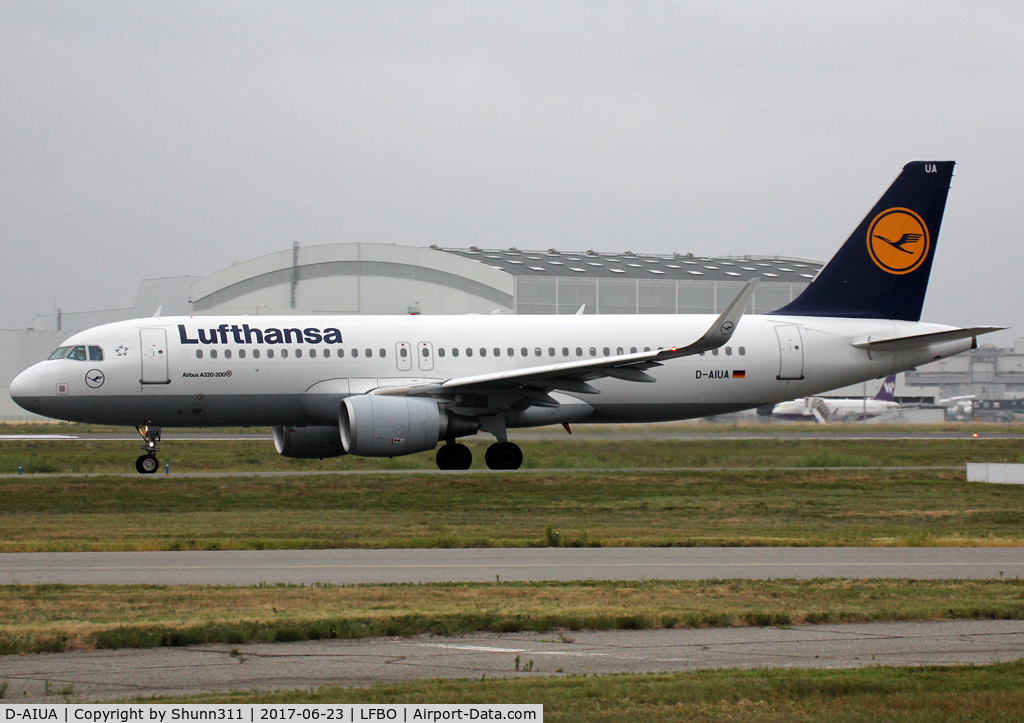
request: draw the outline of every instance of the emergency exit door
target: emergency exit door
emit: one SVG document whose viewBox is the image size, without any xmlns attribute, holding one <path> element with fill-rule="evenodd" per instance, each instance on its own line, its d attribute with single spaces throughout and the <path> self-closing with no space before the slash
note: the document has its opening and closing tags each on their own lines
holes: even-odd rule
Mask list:
<svg viewBox="0 0 1024 723">
<path fill-rule="evenodd" d="M 803 379 L 804 351 L 800 327 L 795 325 L 779 325 L 774 328 L 778 338 L 780 353 L 780 366 L 777 380 L 798 380 Z"/>
<path fill-rule="evenodd" d="M 142 328 L 140 334 L 142 375 L 140 380 L 140 384 L 169 384 L 167 341 L 166 330 L 162 328 Z"/>
</svg>

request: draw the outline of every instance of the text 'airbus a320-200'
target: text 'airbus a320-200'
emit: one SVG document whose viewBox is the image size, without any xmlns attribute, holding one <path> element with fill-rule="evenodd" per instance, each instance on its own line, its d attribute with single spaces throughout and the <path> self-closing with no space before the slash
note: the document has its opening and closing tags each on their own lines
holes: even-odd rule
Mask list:
<svg viewBox="0 0 1024 723">
<path fill-rule="evenodd" d="M 906 167 L 832 259 L 796 300 L 769 314 L 744 315 L 758 279 L 750 280 L 721 315 L 535 316 L 400 316 L 166 317 L 115 322 L 75 334 L 49 357 L 21 373 L 10 386 L 11 397 L 25 409 L 52 418 L 87 423 L 136 426 L 146 440 L 136 469 L 149 474 L 159 467 L 155 454 L 163 427 L 272 426 L 278 453 L 294 458 L 322 458 L 346 455 L 393 457 L 437 449 L 436 462 L 440 469 L 469 469 L 472 452 L 456 440 L 483 431 L 495 437 L 484 458 L 490 469 L 517 469 L 524 459 L 519 447 L 507 439 L 509 429 L 557 424 L 650 422 L 696 418 L 768 405 L 892 374 L 976 347 L 976 337 L 998 327 L 959 328 L 919 322 L 953 170 L 954 162 L 911 162 Z"/>
</svg>

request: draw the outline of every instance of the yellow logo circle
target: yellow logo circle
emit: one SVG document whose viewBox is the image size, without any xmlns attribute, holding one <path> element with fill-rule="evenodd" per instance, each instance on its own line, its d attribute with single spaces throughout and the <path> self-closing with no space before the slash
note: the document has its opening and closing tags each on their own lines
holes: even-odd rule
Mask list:
<svg viewBox="0 0 1024 723">
<path fill-rule="evenodd" d="M 867 244 L 869 253 L 875 264 L 888 273 L 901 275 L 909 273 L 917 269 L 927 257 L 930 246 L 929 232 L 924 222 L 918 214 L 906 208 L 891 208 L 880 213 L 872 220 L 867 233 Z"/>
</svg>

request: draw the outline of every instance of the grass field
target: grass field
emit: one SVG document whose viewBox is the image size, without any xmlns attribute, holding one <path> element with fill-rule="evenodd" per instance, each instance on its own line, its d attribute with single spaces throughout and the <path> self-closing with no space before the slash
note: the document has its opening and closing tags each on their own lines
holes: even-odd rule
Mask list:
<svg viewBox="0 0 1024 723">
<path fill-rule="evenodd" d="M 15 477 L 0 479 L 0 552 L 130 550 L 571 546 L 910 546 L 933 545 L 1008 546 L 1024 544 L 1024 487 L 965 482 L 963 471 L 802 470 L 793 472 L 549 472 L 533 474 L 426 474 L 227 478 L 165 476 Z"/>
<path fill-rule="evenodd" d="M 1024 462 L 1024 445 L 1016 439 L 951 439 L 737 440 L 717 438 L 713 435 L 696 441 L 658 440 L 584 440 L 567 437 L 561 440 L 522 440 L 526 469 L 729 467 L 774 467 L 963 466 L 967 461 Z M 433 451 L 391 459 L 381 458 L 342 457 L 323 460 L 299 460 L 280 457 L 271 441 L 247 440 L 227 442 L 209 441 L 164 442 L 159 459 L 175 472 L 213 471 L 436 470 Z M 133 473 L 138 444 L 124 441 L 0 441 L 0 473 L 17 473 L 20 466 L 25 473 Z M 467 441 L 479 469 L 488 440 L 480 438 Z"/>
<path fill-rule="evenodd" d="M 717 670 L 670 674 L 632 675 L 589 677 L 546 677 L 469 681 L 432 681 L 356 689 L 334 687 L 275 693 L 246 692 L 231 695 L 190 697 L 179 702 L 286 703 L 543 703 L 546 723 L 621 723 L 625 721 L 791 723 L 912 723 L 1019 722 L 1024 705 L 1023 664 L 1018 662 L 977 667 L 870 668 L 850 670 Z"/>
<path fill-rule="evenodd" d="M 221 587 L 211 586 L 99 586 L 21 585 L 0 587 L 0 654 L 83 649 L 221 643 L 273 642 L 431 633 L 445 635 L 483 632 L 748 626 L 907 620 L 1024 619 L 1024 580 L 938 581 L 882 580 L 591 581 L 577 582 L 402 585 Z"/>
</svg>

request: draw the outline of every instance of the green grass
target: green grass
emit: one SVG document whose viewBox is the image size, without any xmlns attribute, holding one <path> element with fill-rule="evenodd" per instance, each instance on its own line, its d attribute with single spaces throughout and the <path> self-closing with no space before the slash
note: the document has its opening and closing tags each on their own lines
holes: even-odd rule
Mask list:
<svg viewBox="0 0 1024 723">
<path fill-rule="evenodd" d="M 1024 487 L 965 482 L 963 471 L 914 471 L 800 470 L 647 473 L 565 472 L 526 474 L 417 474 L 336 476 L 191 478 L 178 476 L 10 477 L 0 480 L 0 551 L 52 551 L 434 547 L 613 546 L 849 546 L 1024 545 Z"/>
<path fill-rule="evenodd" d="M 176 646 L 216 643 L 232 644 L 428 634 L 447 635 L 488 632 L 722 627 L 950 619 L 1024 619 L 1024 580 L 962 580 L 940 581 L 888 580 L 736 580 L 732 581 L 608 581 L 317 586 L 112 586 L 22 585 L 0 586 L 0 653 L 57 652 L 77 649 Z"/>
<path fill-rule="evenodd" d="M 436 680 L 352 689 L 328 685 L 319 689 L 278 692 L 244 692 L 170 699 L 155 699 L 151 702 L 226 703 L 337 703 L 434 704 L 543 703 L 546 723 L 619 723 L 623 721 L 806 723 L 946 723 L 1019 721 L 1024 704 L 1024 664 L 1017 662 L 982 666 L 867 668 L 848 670 L 779 669 L 773 670 L 710 670 L 671 674 L 546 677 L 524 672 L 514 679 Z"/>
<path fill-rule="evenodd" d="M 1024 462 L 1024 446 L 1016 439 L 946 439 L 762 440 L 704 439 L 693 441 L 671 440 L 580 440 L 567 437 L 563 440 L 522 441 L 526 469 L 730 467 L 963 466 L 967 461 Z M 271 441 L 249 440 L 241 441 L 167 441 L 161 445 L 160 461 L 169 464 L 172 472 L 213 471 L 423 470 L 436 468 L 433 451 L 391 459 L 344 457 L 322 460 L 297 460 L 278 456 Z M 27 473 L 133 473 L 139 445 L 124 441 L 8 441 L 0 441 L 0 473 L 17 473 L 20 466 Z M 483 455 L 489 440 L 475 437 L 467 441 L 474 454 L 476 468 L 483 468 Z"/>
</svg>

